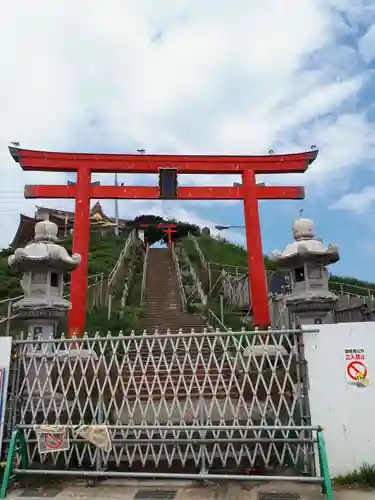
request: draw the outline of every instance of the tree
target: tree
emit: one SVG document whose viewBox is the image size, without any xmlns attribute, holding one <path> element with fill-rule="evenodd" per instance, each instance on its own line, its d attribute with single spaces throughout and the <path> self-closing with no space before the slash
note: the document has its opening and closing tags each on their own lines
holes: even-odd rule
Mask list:
<svg viewBox="0 0 375 500">
<path fill-rule="evenodd" d="M 159 216 L 151 215 L 140 215 L 135 218 L 132 223 L 134 227 L 139 227 L 148 224 L 148 226 L 145 230 L 145 242 L 150 245 L 151 245 L 159 241 L 168 242 L 168 236 L 162 228 L 157 227 L 158 224 L 176 224 L 176 232 L 172 233 L 172 239 L 175 240 L 186 237 L 190 231 L 195 235 L 200 235 L 200 228 L 196 225 L 179 221 L 174 219 L 165 219 Z"/>
<path fill-rule="evenodd" d="M 201 233 L 199 226 L 192 224 L 179 221 L 175 219 L 169 219 L 166 223 L 176 224 L 176 232 L 172 234 L 172 240 L 178 240 L 187 237 L 189 233 L 191 233 L 196 236 L 199 236 Z M 164 243 L 168 241 L 168 235 L 164 233 L 163 239 Z"/>
</svg>

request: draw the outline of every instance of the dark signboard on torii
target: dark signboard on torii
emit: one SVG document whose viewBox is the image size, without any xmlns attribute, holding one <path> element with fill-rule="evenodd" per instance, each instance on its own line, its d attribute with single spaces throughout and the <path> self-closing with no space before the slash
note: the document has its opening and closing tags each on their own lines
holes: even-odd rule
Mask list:
<svg viewBox="0 0 375 500">
<path fill-rule="evenodd" d="M 88 248 L 90 228 L 90 199 L 145 199 L 212 200 L 244 200 L 244 207 L 250 288 L 250 303 L 252 304 L 254 325 L 260 327 L 268 327 L 270 323 L 267 286 L 265 275 L 258 207 L 258 200 L 275 199 L 304 199 L 304 187 L 298 187 L 257 185 L 255 174 L 304 173 L 317 156 L 317 150 L 294 154 L 258 156 L 155 155 L 62 153 L 28 150 L 10 146 L 10 153 L 25 171 L 77 172 L 77 180 L 75 185 L 29 185 L 25 187 L 25 198 L 68 198 L 75 199 L 75 223 L 73 235 L 73 252 L 81 254 L 81 264 L 72 274 L 70 298 L 72 305 L 69 315 L 69 334 L 83 335 L 85 325 L 88 269 Z M 157 173 L 161 176 L 170 173 L 166 178 L 176 182 L 174 196 L 171 192 L 171 186 L 167 184 L 164 195 L 162 183 L 158 186 L 100 186 L 91 184 L 91 173 L 117 173 L 139 174 Z M 177 186 L 177 178 L 178 174 L 242 174 L 242 184 L 233 186 Z"/>
</svg>

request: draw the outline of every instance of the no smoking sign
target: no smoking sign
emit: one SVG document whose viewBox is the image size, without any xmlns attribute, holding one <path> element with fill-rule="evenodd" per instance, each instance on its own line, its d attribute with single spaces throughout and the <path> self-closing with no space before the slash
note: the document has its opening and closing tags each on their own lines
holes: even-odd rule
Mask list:
<svg viewBox="0 0 375 500">
<path fill-rule="evenodd" d="M 63 444 L 65 435 L 64 434 L 66 433 L 54 434 L 50 433 L 46 433 L 44 436 L 44 441 L 46 448 L 56 450 L 60 448 Z"/>
<path fill-rule="evenodd" d="M 346 371 L 346 375 L 347 381 L 350 385 L 354 385 L 358 387 L 364 387 L 369 384 L 368 375 L 368 371 L 366 357 L 364 349 L 345 349 Z"/>
<path fill-rule="evenodd" d="M 367 367 L 362 362 L 358 361 L 353 361 L 347 365 L 347 373 L 350 379 L 354 380 L 352 381 L 356 381 L 359 379 L 365 379 L 367 376 Z"/>
<path fill-rule="evenodd" d="M 69 450 L 70 445 L 68 431 L 65 429 L 59 432 L 55 432 L 46 430 L 37 432 L 38 444 L 39 453 L 41 454 L 65 451 Z"/>
</svg>

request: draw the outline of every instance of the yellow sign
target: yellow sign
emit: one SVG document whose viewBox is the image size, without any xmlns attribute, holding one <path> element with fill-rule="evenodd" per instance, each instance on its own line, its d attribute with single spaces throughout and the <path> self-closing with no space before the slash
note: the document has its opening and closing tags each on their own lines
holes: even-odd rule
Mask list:
<svg viewBox="0 0 375 500">
<path fill-rule="evenodd" d="M 358 373 L 356 376 L 356 381 L 358 385 L 364 386 L 368 386 L 370 382 L 362 373 Z"/>
</svg>

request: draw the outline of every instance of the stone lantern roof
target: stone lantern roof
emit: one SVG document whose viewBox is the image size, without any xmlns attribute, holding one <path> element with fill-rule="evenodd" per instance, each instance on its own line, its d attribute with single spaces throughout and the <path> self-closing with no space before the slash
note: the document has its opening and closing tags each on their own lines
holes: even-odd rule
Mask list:
<svg viewBox="0 0 375 500">
<path fill-rule="evenodd" d="M 34 242 L 30 243 L 24 248 L 16 249 L 13 255 L 8 258 L 8 262 L 9 266 L 15 268 L 19 271 L 24 272 L 28 270 L 39 268 L 52 269 L 58 272 L 72 271 L 80 264 L 81 258 L 79 254 L 74 254 L 70 256 L 66 249 L 57 243 L 58 226 L 54 223 L 47 220 L 38 222 L 35 226 L 35 233 Z"/>
<path fill-rule="evenodd" d="M 322 241 L 315 237 L 313 225 L 313 220 L 302 218 L 296 220 L 293 225 L 293 236 L 295 241 L 287 246 L 283 252 L 276 250 L 272 253 L 272 259 L 279 267 L 292 268 L 304 263 L 311 262 L 319 263 L 325 266 L 339 261 L 339 251 L 337 246 L 329 244 L 326 248 Z"/>
</svg>

